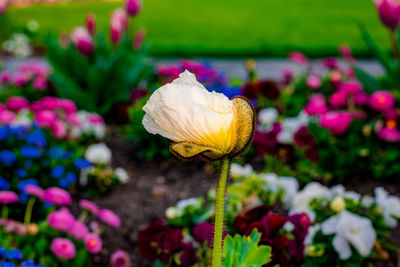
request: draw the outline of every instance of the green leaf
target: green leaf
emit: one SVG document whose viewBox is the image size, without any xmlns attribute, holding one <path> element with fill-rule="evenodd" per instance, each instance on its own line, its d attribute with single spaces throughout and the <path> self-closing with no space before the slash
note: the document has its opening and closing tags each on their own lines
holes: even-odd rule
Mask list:
<svg viewBox="0 0 400 267">
<path fill-rule="evenodd" d="M 225 238 L 224 245 L 224 250 L 223 254 L 224 258 L 224 267 L 259 267 L 271 261 L 271 248 L 267 246 L 263 245 L 258 245 L 261 237 L 261 234 L 254 230 L 250 236 L 245 236 L 235 235 L 234 237 L 228 236 Z"/>
<path fill-rule="evenodd" d="M 161 261 L 159 260 L 158 260 L 154 263 L 153 267 L 163 267 L 163 265 Z"/>
<path fill-rule="evenodd" d="M 379 83 L 376 78 L 375 78 L 360 68 L 356 67 L 355 66 L 354 70 L 357 76 L 357 77 L 362 84 L 367 93 L 371 93 L 381 90 L 381 87 Z"/>
</svg>

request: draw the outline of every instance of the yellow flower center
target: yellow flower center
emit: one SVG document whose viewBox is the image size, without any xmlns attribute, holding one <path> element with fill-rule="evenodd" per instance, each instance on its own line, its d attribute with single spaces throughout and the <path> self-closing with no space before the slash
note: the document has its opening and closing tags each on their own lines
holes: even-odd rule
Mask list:
<svg viewBox="0 0 400 267">
<path fill-rule="evenodd" d="M 397 123 L 395 119 L 388 119 L 386 124 L 389 129 L 393 129 L 397 127 Z"/>
<path fill-rule="evenodd" d="M 378 99 L 378 103 L 383 104 L 386 102 L 386 98 L 383 96 L 379 96 Z"/>
</svg>

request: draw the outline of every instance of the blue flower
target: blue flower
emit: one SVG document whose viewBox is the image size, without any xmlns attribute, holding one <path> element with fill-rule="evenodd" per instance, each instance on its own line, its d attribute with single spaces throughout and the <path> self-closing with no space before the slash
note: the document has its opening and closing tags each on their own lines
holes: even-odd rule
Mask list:
<svg viewBox="0 0 400 267">
<path fill-rule="evenodd" d="M 228 97 L 230 99 L 235 96 L 239 95 L 240 93 L 241 88 L 239 87 L 230 87 L 226 85 L 220 85 L 219 87 L 213 88 L 215 92 L 221 93 Z"/>
<path fill-rule="evenodd" d="M 5 261 L 1 261 L 0 264 L 1 267 L 16 267 L 16 265 L 14 263 Z"/>
<path fill-rule="evenodd" d="M 0 152 L 0 162 L 4 163 L 6 166 L 10 166 L 13 165 L 16 160 L 16 156 L 12 151 L 8 150 L 4 150 Z"/>
<path fill-rule="evenodd" d="M 68 189 L 70 185 L 70 182 L 65 178 L 59 180 L 59 185 L 61 188 Z"/>
<path fill-rule="evenodd" d="M 81 158 L 79 158 L 75 160 L 74 164 L 76 168 L 81 169 L 87 168 L 91 166 L 91 163 L 85 159 Z"/>
<path fill-rule="evenodd" d="M 26 133 L 29 128 L 25 126 L 12 126 L 14 127 L 10 127 L 11 133 L 19 139 L 23 139 L 24 138 Z"/>
<path fill-rule="evenodd" d="M 75 183 L 78 179 L 77 175 L 71 172 L 68 172 L 65 177 L 65 180 L 66 178 L 69 182 L 70 183 Z"/>
<path fill-rule="evenodd" d="M 53 178 L 61 178 L 62 175 L 63 177 L 64 171 L 64 167 L 60 165 L 58 165 L 54 167 L 51 172 L 50 175 Z"/>
<path fill-rule="evenodd" d="M 9 249 L 11 250 L 7 250 L 4 256 L 6 259 L 11 260 L 18 260 L 22 259 L 22 254 L 20 250 L 16 249 Z"/>
<path fill-rule="evenodd" d="M 8 139 L 9 131 L 9 126 L 0 126 L 0 140 L 4 140 L 4 141 Z"/>
<path fill-rule="evenodd" d="M 45 133 L 40 129 L 35 129 L 34 131 L 29 134 L 26 138 L 26 142 L 31 145 L 40 146 L 38 147 L 43 147 L 47 145 L 47 142 L 45 137 Z"/>
<path fill-rule="evenodd" d="M 21 267 L 35 267 L 37 266 L 33 260 L 25 260 L 27 261 L 23 261 L 20 266 Z"/>
<path fill-rule="evenodd" d="M 4 178 L 0 176 L 0 190 L 8 190 L 10 187 L 10 183 Z M 1 256 L 1 252 L 0 254 Z"/>
<path fill-rule="evenodd" d="M 4 247 L 0 247 L 0 256 L 3 256 L 5 254 L 6 250 Z"/>
<path fill-rule="evenodd" d="M 65 150 L 62 147 L 56 146 L 54 147 L 53 147 L 48 150 L 48 154 L 50 158 L 55 159 L 61 159 L 63 158 L 65 154 Z"/>
<path fill-rule="evenodd" d="M 15 175 L 16 176 L 20 178 L 25 178 L 27 175 L 27 171 L 25 169 L 21 168 L 18 169 L 14 171 L 16 172 L 14 173 Z"/>
<path fill-rule="evenodd" d="M 39 148 L 31 146 L 23 146 L 21 149 L 21 155 L 26 158 L 37 158 L 41 156 L 42 152 Z"/>
</svg>

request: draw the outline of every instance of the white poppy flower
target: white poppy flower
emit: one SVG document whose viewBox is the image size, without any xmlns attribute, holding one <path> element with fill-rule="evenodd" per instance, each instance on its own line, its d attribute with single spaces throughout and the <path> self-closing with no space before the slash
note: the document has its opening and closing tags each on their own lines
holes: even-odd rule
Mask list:
<svg viewBox="0 0 400 267">
<path fill-rule="evenodd" d="M 382 211 L 384 218 L 385 222 L 389 227 L 394 228 L 396 227 L 398 223 L 398 219 L 400 219 L 400 200 L 399 198 L 395 196 L 389 195 L 387 191 L 381 187 L 376 187 L 374 193 L 375 191 L 375 199 L 378 206 Z"/>
<path fill-rule="evenodd" d="M 242 166 L 241 165 L 236 163 L 232 163 L 230 169 L 230 174 L 232 178 L 236 178 L 243 177 L 247 178 L 249 176 L 254 172 L 253 167 L 249 164 Z"/>
<path fill-rule="evenodd" d="M 357 250 L 360 255 L 365 257 L 370 254 L 376 239 L 376 233 L 370 220 L 366 218 L 349 212 L 344 209 L 342 212 L 328 219 L 322 223 L 321 228 L 323 234 L 328 235 L 335 234 L 335 236 L 332 243 L 334 248 L 339 255 L 340 259 L 345 260 L 351 257 L 352 253 L 350 245 L 351 245 Z"/>
<path fill-rule="evenodd" d="M 94 164 L 108 164 L 111 162 L 111 158 L 112 154 L 110 149 L 108 148 L 106 144 L 102 143 L 98 143 L 100 144 L 93 144 L 88 147 L 85 153 L 85 158 L 90 162 Z"/>
</svg>

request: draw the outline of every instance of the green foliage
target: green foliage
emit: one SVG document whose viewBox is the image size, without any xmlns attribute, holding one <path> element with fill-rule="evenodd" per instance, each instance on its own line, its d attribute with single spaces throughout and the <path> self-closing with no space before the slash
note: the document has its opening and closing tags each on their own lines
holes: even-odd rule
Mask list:
<svg viewBox="0 0 400 267">
<path fill-rule="evenodd" d="M 146 58 L 147 48 L 145 47 L 139 51 L 135 51 L 132 46 L 132 41 L 131 37 L 125 36 L 119 45 L 115 47 L 104 39 L 104 35 L 100 34 L 95 39 L 95 48 L 93 54 L 87 57 L 81 55 L 71 43 L 67 48 L 62 47 L 56 38 L 49 36 L 46 38 L 47 58 L 54 71 L 50 78 L 57 89 L 57 93 L 59 97 L 73 100 L 79 108 L 90 111 L 94 111 L 102 115 L 106 114 L 115 103 L 125 103 L 129 102 L 130 94 L 149 73 L 151 69 L 145 60 Z"/>
<path fill-rule="evenodd" d="M 157 56 L 193 57 L 204 56 L 227 56 L 232 57 L 265 56 L 286 57 L 289 51 L 298 50 L 315 57 L 331 56 L 337 53 L 337 48 L 340 44 L 345 43 L 351 46 L 356 55 L 371 55 L 360 37 L 355 20 L 362 21 L 371 32 L 378 42 L 385 44 L 385 49 L 389 49 L 386 32 L 381 25 L 372 1 L 358 0 L 291 0 L 273 1 L 251 0 L 246 1 L 240 0 L 206 0 L 200 1 L 170 0 L 168 1 L 145 1 L 143 11 L 135 23 L 135 27 L 145 27 L 148 31 L 148 40 L 152 45 L 151 54 Z M 22 8 L 10 8 L 7 12 L 9 22 L 0 25 L 0 43 L 15 28 L 25 24 L 28 19 L 37 19 L 41 27 L 41 35 L 33 40 L 37 44 L 41 44 L 43 37 L 46 33 L 59 34 L 60 30 L 67 33 L 75 26 L 77 21 L 82 21 L 88 12 L 94 13 L 98 17 L 98 30 L 108 29 L 109 15 L 112 10 L 122 6 L 120 2 L 99 1 L 77 2 L 72 1 L 51 5 L 34 5 Z"/>
<path fill-rule="evenodd" d="M 235 235 L 234 237 L 230 236 L 226 236 L 224 243 L 224 267 L 259 267 L 270 262 L 271 258 L 271 248 L 267 246 L 263 245 L 258 245 L 261 237 L 261 234 L 254 230 L 250 236 L 245 236 Z"/>
<path fill-rule="evenodd" d="M 146 96 L 145 98 L 139 99 L 134 105 L 129 108 L 129 114 L 130 122 L 127 129 L 127 139 L 136 143 L 137 147 L 136 154 L 140 157 L 148 160 L 157 159 L 165 159 L 171 157 L 171 154 L 169 150 L 169 140 L 159 135 L 153 135 L 148 133 L 145 129 L 142 123 L 143 118 L 145 113 L 142 109 L 148 99 Z"/>
</svg>

